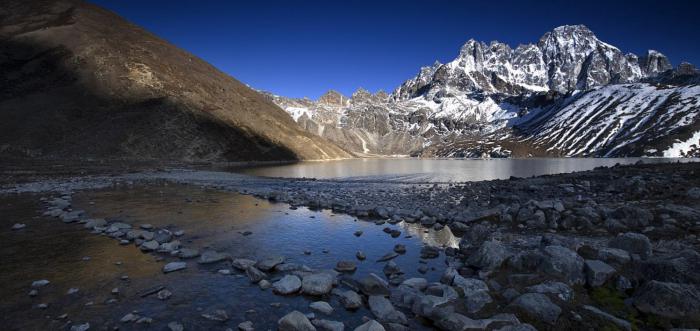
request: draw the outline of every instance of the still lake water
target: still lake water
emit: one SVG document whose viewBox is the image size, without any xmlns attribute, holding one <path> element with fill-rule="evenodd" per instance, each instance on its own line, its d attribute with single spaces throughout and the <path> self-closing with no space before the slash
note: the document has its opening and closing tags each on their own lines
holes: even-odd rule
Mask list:
<svg viewBox="0 0 700 331">
<path fill-rule="evenodd" d="M 252 175 L 269 177 L 314 178 L 327 178 L 360 179 L 371 177 L 377 177 L 396 180 L 415 181 L 447 182 L 452 181 L 474 181 L 498 179 L 506 179 L 511 176 L 524 177 L 589 170 L 601 166 L 612 166 L 616 164 L 632 164 L 640 160 L 646 163 L 688 162 L 692 159 L 650 158 L 531 158 L 523 159 L 429 159 L 407 158 L 368 158 L 318 162 L 303 162 L 286 165 L 264 166 L 236 169 L 234 171 Z"/>
</svg>

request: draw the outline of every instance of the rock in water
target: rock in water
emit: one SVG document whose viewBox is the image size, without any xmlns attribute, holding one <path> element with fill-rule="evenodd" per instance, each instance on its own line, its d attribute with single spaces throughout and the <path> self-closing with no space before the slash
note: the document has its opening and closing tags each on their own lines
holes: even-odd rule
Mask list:
<svg viewBox="0 0 700 331">
<path fill-rule="evenodd" d="M 351 261 L 338 261 L 335 270 L 341 272 L 352 272 L 356 270 L 357 268 L 355 262 Z"/>
<path fill-rule="evenodd" d="M 271 270 L 276 266 L 284 262 L 285 258 L 281 256 L 272 256 L 274 257 L 269 257 L 262 260 L 256 264 L 257 268 L 263 271 L 267 271 Z"/>
<path fill-rule="evenodd" d="M 315 301 L 317 302 L 312 302 L 309 306 L 309 308 L 327 315 L 330 315 L 333 311 L 334 310 L 332 306 L 328 303 L 324 301 Z"/>
<path fill-rule="evenodd" d="M 313 325 L 322 330 L 329 331 L 344 331 L 345 329 L 345 325 L 341 322 L 322 319 L 315 319 L 311 321 Z"/>
<path fill-rule="evenodd" d="M 326 273 L 317 273 L 315 274 L 311 274 L 303 277 L 302 284 L 302 289 L 305 294 L 314 295 L 324 295 L 330 292 L 332 288 L 334 280 L 330 274 Z"/>
<path fill-rule="evenodd" d="M 301 288 L 301 281 L 298 276 L 292 275 L 287 275 L 278 281 L 272 284 L 273 291 L 278 294 L 287 295 L 295 293 Z"/>
<path fill-rule="evenodd" d="M 201 253 L 200 257 L 198 261 L 199 264 L 210 264 L 220 262 L 225 260 L 230 259 L 230 256 L 227 254 L 214 251 L 206 251 L 202 253 Z"/>
<path fill-rule="evenodd" d="M 246 274 L 253 283 L 257 283 L 266 278 L 268 276 L 267 275 L 255 267 L 253 266 L 249 266 L 246 270 Z"/>
<path fill-rule="evenodd" d="M 350 310 L 354 310 L 360 308 L 363 304 L 362 299 L 359 294 L 351 290 L 349 290 L 340 294 L 339 301 L 343 304 L 344 308 Z"/>
<path fill-rule="evenodd" d="M 389 285 L 385 280 L 373 273 L 371 273 L 360 281 L 360 287 L 363 293 L 367 295 L 390 295 Z"/>
<path fill-rule="evenodd" d="M 315 331 L 316 329 L 305 315 L 298 311 L 293 311 L 286 315 L 279 320 L 278 321 L 278 331 Z"/>
<path fill-rule="evenodd" d="M 162 270 L 164 273 L 168 273 L 185 269 L 187 266 L 186 262 L 170 262 L 165 265 Z"/>
</svg>

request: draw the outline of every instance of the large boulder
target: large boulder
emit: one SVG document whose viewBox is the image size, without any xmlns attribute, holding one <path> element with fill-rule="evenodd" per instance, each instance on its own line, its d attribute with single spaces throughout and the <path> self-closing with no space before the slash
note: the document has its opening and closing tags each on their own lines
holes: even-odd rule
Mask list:
<svg viewBox="0 0 700 331">
<path fill-rule="evenodd" d="M 633 303 L 636 308 L 645 313 L 657 315 L 672 319 L 700 321 L 700 290 L 697 285 L 684 284 L 654 281 L 650 281 L 645 284 L 634 293 L 633 299 Z"/>
<path fill-rule="evenodd" d="M 384 279 L 380 277 L 373 273 L 370 273 L 369 275 L 360 280 L 360 288 L 364 294 L 369 295 L 383 295 L 385 296 L 390 294 L 389 285 Z"/>
<path fill-rule="evenodd" d="M 537 320 L 549 324 L 554 325 L 561 313 L 561 308 L 552 302 L 546 295 L 538 293 L 526 293 L 515 299 L 509 306 L 514 309 L 521 312 L 533 320 Z"/>
<path fill-rule="evenodd" d="M 574 297 L 574 293 L 573 289 L 566 284 L 561 282 L 553 281 L 545 281 L 543 283 L 527 287 L 525 290 L 532 293 L 549 294 L 555 295 L 558 298 L 563 301 L 571 301 Z"/>
<path fill-rule="evenodd" d="M 615 269 L 609 265 L 599 260 L 585 260 L 585 271 L 588 285 L 592 287 L 598 287 L 602 285 L 616 273 Z"/>
<path fill-rule="evenodd" d="M 385 331 L 385 328 L 378 322 L 374 320 L 370 320 L 365 323 L 361 325 L 354 329 L 354 331 Z"/>
<path fill-rule="evenodd" d="M 561 278 L 570 284 L 582 284 L 584 281 L 584 259 L 575 252 L 567 248 L 560 246 L 552 245 L 543 248 L 544 258 L 540 266 L 541 270 L 547 274 Z"/>
<path fill-rule="evenodd" d="M 512 254 L 505 245 L 498 241 L 491 240 L 483 243 L 476 252 L 469 257 L 467 261 L 469 265 L 475 266 L 482 269 L 489 270 L 493 270 L 499 268 Z"/>
<path fill-rule="evenodd" d="M 382 296 L 378 296 L 374 295 L 369 297 L 368 302 L 370 310 L 380 322 L 386 323 L 390 323 L 407 324 L 407 320 L 405 315 L 401 312 L 395 309 L 389 300 Z"/>
<path fill-rule="evenodd" d="M 640 278 L 646 280 L 654 280 L 666 282 L 688 283 L 695 284 L 700 284 L 700 254 L 692 249 L 686 249 L 679 252 L 656 256 L 636 264 L 636 271 Z"/>
<path fill-rule="evenodd" d="M 609 242 L 609 246 L 615 248 L 621 249 L 626 251 L 631 254 L 636 254 L 645 259 L 652 255 L 652 248 L 651 243 L 648 237 L 642 234 L 638 233 L 629 232 L 627 233 L 620 234 L 614 238 Z"/>
<path fill-rule="evenodd" d="M 480 311 L 485 305 L 493 301 L 489 293 L 488 286 L 482 280 L 470 278 L 465 278 L 459 275 L 456 275 L 453 281 L 453 286 L 454 286 L 460 289 L 464 298 L 464 305 L 468 312 L 473 313 Z"/>
</svg>

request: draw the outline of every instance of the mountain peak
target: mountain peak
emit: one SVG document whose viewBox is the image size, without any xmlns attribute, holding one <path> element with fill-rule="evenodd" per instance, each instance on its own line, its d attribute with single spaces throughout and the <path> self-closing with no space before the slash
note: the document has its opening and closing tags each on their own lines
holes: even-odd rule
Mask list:
<svg viewBox="0 0 700 331">
<path fill-rule="evenodd" d="M 330 105 L 345 106 L 349 102 L 349 98 L 345 96 L 339 92 L 331 89 L 319 97 L 318 102 Z"/>
</svg>

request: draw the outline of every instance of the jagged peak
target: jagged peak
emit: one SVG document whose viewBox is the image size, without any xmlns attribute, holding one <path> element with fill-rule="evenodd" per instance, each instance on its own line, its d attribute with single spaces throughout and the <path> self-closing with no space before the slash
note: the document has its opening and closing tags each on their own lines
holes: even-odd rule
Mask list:
<svg viewBox="0 0 700 331">
<path fill-rule="evenodd" d="M 348 101 L 350 99 L 339 92 L 331 89 L 319 97 L 318 102 L 329 104 L 333 104 L 342 105 L 346 104 Z"/>
</svg>

